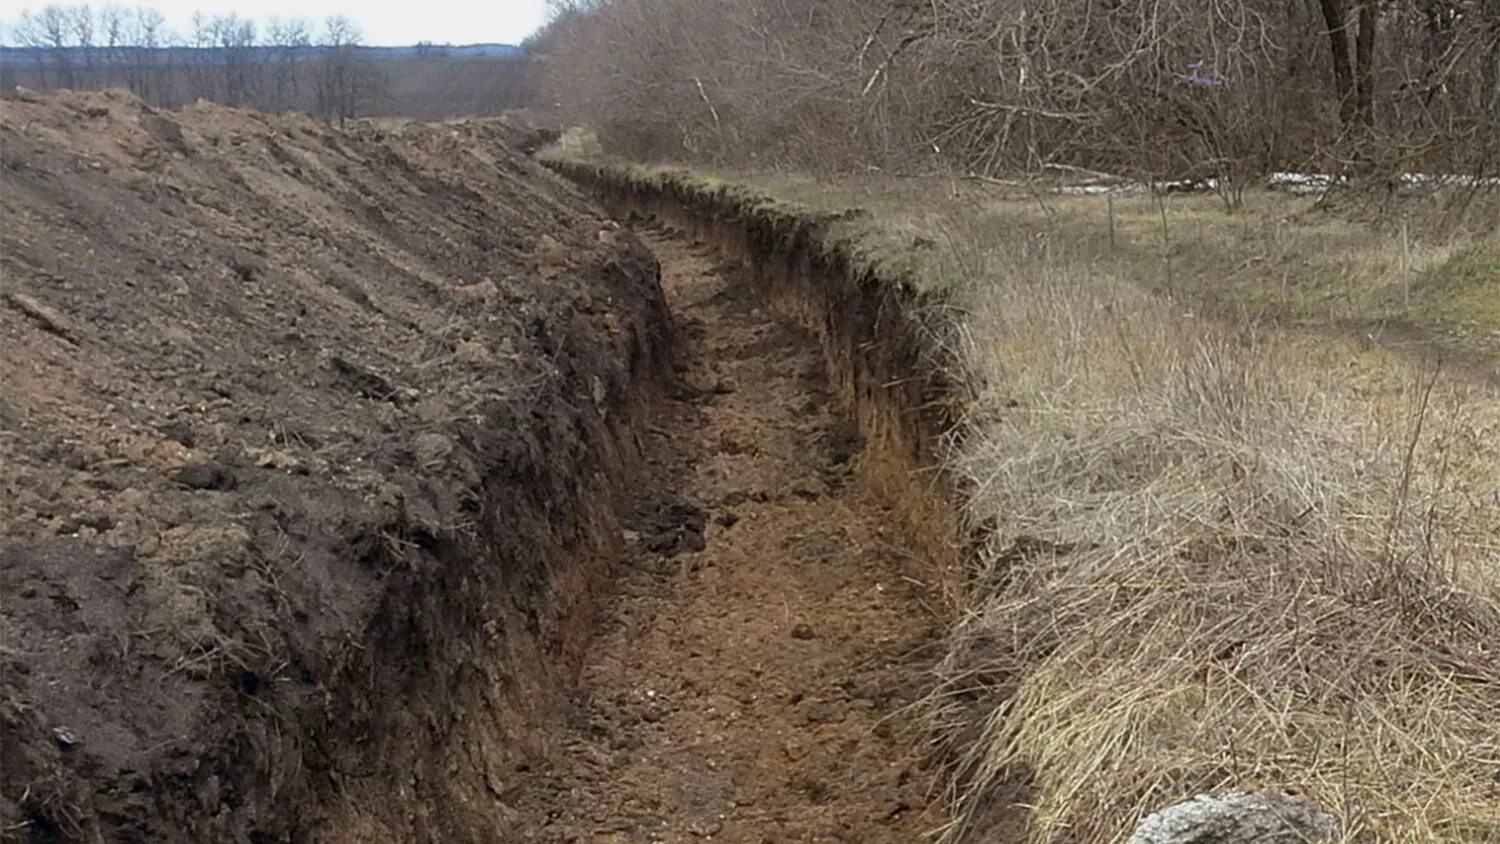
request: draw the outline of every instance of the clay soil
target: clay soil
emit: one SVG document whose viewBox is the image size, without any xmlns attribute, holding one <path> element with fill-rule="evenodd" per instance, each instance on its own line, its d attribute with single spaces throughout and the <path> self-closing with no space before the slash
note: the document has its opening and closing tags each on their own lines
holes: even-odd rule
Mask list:
<svg viewBox="0 0 1500 844">
<path fill-rule="evenodd" d="M 903 549 L 891 513 L 857 477 L 859 433 L 831 407 L 821 353 L 814 337 L 776 317 L 705 248 L 657 227 L 647 239 L 663 266 L 662 283 L 681 331 L 680 387 L 649 435 L 650 467 L 642 481 L 650 489 L 627 534 L 634 552 L 603 631 L 586 657 L 572 728 L 555 754 L 517 792 L 518 828 L 523 839 L 552 842 L 913 842 L 941 824 L 931 774 L 918 759 L 921 740 L 909 706 L 924 692 L 941 626 L 929 572 Z"/>
</svg>

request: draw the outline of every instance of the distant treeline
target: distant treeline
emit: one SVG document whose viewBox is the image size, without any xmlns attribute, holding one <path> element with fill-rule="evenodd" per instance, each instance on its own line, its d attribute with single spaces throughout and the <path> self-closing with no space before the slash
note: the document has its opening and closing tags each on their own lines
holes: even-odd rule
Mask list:
<svg viewBox="0 0 1500 844">
<path fill-rule="evenodd" d="M 33 63 L 50 69 L 57 65 L 85 66 L 91 62 L 100 66 L 113 63 L 122 66 L 130 64 L 141 51 L 154 49 L 173 55 L 173 60 L 182 63 L 212 64 L 223 61 L 227 51 L 213 47 L 170 46 L 151 48 L 130 44 L 118 45 L 112 48 L 86 48 L 71 46 L 60 49 L 32 46 L 11 46 L 0 44 L 0 55 L 8 62 L 20 64 Z M 445 45 L 422 43 L 409 46 L 381 46 L 355 45 L 358 52 L 371 59 L 434 58 L 516 57 L 522 54 L 521 46 L 505 44 Z M 256 44 L 247 49 L 253 54 L 258 54 L 264 62 L 288 57 L 295 60 L 310 60 L 318 58 L 326 49 L 320 44 L 312 44 L 302 47 L 283 48 L 268 44 Z"/>
<path fill-rule="evenodd" d="M 430 119 L 467 114 L 490 114 L 527 104 L 532 86 L 529 60 L 518 46 L 502 44 L 444 45 L 425 43 L 403 47 L 364 46 L 359 25 L 346 16 L 332 16 L 317 24 L 303 18 L 270 18 L 261 23 L 238 15 L 194 15 L 185 33 L 168 29 L 164 15 L 154 8 L 52 4 L 24 12 L 6 39 L 15 46 L 0 47 L 0 88 L 26 87 L 39 90 L 125 87 L 154 105 L 172 108 L 201 99 L 274 111 L 303 110 L 332 120 L 369 115 Z"/>
</svg>

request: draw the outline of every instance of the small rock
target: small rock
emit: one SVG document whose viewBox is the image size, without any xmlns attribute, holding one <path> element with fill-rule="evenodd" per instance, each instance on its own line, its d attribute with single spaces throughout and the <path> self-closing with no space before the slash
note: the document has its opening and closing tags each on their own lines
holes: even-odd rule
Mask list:
<svg viewBox="0 0 1500 844">
<path fill-rule="evenodd" d="M 1217 795 L 1200 794 L 1190 800 L 1167 807 L 1148 816 L 1139 823 L 1129 840 L 1129 844 L 1304 844 L 1331 839 L 1337 830 L 1337 819 L 1302 800 L 1279 792 L 1231 790 Z"/>
<path fill-rule="evenodd" d="M 723 513 L 714 518 L 715 523 L 723 527 L 728 528 L 733 526 L 741 519 L 736 513 Z"/>
<path fill-rule="evenodd" d="M 52 728 L 52 734 L 56 743 L 61 749 L 66 750 L 71 748 L 78 744 L 78 739 L 72 731 L 65 727 L 60 726 Z"/>
<path fill-rule="evenodd" d="M 597 233 L 597 238 L 600 243 L 608 245 L 616 243 L 619 238 L 620 224 L 613 220 L 605 220 L 601 225 Z"/>
<path fill-rule="evenodd" d="M 794 626 L 791 632 L 792 638 L 800 640 L 810 640 L 816 637 L 815 631 L 808 624 L 799 624 Z"/>
</svg>

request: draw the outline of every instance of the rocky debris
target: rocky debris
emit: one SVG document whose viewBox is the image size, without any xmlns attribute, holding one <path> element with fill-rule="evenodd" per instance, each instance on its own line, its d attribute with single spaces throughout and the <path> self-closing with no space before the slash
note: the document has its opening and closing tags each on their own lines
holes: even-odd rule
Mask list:
<svg viewBox="0 0 1500 844">
<path fill-rule="evenodd" d="M 1303 800 L 1280 792 L 1233 790 L 1215 795 L 1200 794 L 1188 801 L 1159 810 L 1141 821 L 1129 840 L 1129 844 L 1310 844 L 1331 839 L 1337 830 L 1337 819 Z"/>
</svg>

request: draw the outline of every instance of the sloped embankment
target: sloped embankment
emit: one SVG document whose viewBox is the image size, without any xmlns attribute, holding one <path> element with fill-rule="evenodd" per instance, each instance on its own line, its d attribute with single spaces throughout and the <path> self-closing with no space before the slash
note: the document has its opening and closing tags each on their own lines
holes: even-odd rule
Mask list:
<svg viewBox="0 0 1500 844">
<path fill-rule="evenodd" d="M 336 131 L 315 122 L 202 105 L 167 114 L 122 94 L 61 94 L 0 104 L 0 261 L 0 537 L 4 640 L 0 719 L 6 761 L 0 803 L 6 836 L 53 841 L 504 840 L 493 801 L 547 744 L 547 726 L 588 634 L 596 588 L 623 540 L 615 514 L 638 456 L 632 415 L 668 363 L 667 319 L 654 262 L 633 238 L 608 230 L 578 191 L 509 150 L 506 127 L 492 122 Z"/>
</svg>

